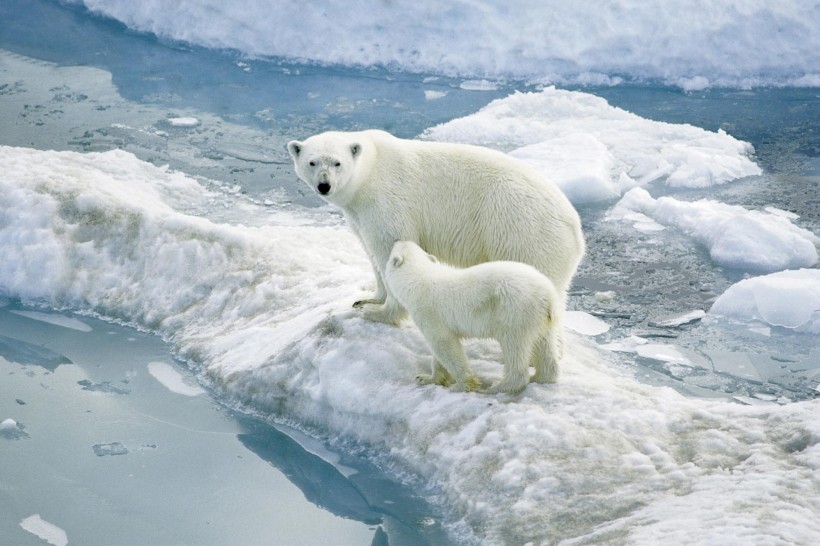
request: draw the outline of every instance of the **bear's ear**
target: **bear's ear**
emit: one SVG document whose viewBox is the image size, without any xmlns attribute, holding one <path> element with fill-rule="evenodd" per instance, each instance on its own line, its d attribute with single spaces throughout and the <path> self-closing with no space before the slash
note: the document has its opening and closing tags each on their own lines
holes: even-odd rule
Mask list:
<svg viewBox="0 0 820 546">
<path fill-rule="evenodd" d="M 361 145 L 357 143 L 355 143 L 350 146 L 351 153 L 354 158 L 360 154 L 361 150 Z"/>
<path fill-rule="evenodd" d="M 287 144 L 287 148 L 291 155 L 293 159 L 297 159 L 302 149 L 303 145 L 300 141 L 292 140 Z"/>
<path fill-rule="evenodd" d="M 435 256 L 428 253 L 427 254 L 427 255 L 430 261 L 434 263 L 439 263 L 439 260 Z"/>
<path fill-rule="evenodd" d="M 397 268 L 401 267 L 401 266 L 404 262 L 404 258 L 400 255 L 393 255 L 391 262 L 392 267 Z"/>
</svg>

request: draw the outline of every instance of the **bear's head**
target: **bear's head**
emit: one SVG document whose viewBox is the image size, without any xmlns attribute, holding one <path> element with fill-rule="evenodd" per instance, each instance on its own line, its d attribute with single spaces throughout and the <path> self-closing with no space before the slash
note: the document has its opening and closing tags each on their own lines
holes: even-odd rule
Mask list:
<svg viewBox="0 0 820 546">
<path fill-rule="evenodd" d="M 350 136 L 343 133 L 328 132 L 313 136 L 302 142 L 294 140 L 289 142 L 287 146 L 293 160 L 297 176 L 327 201 L 334 204 L 343 205 L 349 201 L 355 193 L 355 180 L 356 168 L 362 154 L 362 145 L 357 141 L 351 141 Z"/>
</svg>

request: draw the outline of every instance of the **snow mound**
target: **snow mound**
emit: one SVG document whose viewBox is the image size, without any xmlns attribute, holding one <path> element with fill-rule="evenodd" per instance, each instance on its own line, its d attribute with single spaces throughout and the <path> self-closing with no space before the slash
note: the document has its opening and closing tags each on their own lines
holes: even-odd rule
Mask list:
<svg viewBox="0 0 820 546">
<path fill-rule="evenodd" d="M 761 169 L 748 157 L 754 152 L 751 145 L 733 138 L 722 131 L 715 133 L 689 125 L 651 121 L 610 105 L 606 100 L 587 93 L 560 90 L 550 87 L 538 93 L 517 93 L 492 102 L 474 114 L 433 127 L 423 133 L 422 139 L 468 143 L 499 149 L 530 164 L 554 180 L 574 204 L 617 199 L 628 189 L 658 181 L 675 188 L 698 188 L 722 184 L 742 177 L 761 174 Z"/>
<path fill-rule="evenodd" d="M 709 311 L 711 315 L 728 317 L 737 320 L 747 321 L 756 320 L 767 324 L 792 329 L 799 332 L 820 334 L 820 269 L 801 269 L 780 272 L 743 280 L 728 288 L 715 302 Z"/>
<path fill-rule="evenodd" d="M 634 220 L 632 214 L 637 213 L 645 215 L 662 225 L 677 228 L 707 248 L 713 261 L 724 267 L 758 273 L 767 273 L 781 270 L 814 266 L 818 261 L 818 247 L 820 240 L 815 234 L 792 224 L 795 215 L 786 215 L 779 211 L 755 211 L 710 200 L 688 202 L 669 197 L 652 198 L 644 188 L 634 188 L 628 192 L 608 214 L 608 218 Z"/>
<path fill-rule="evenodd" d="M 685 398 L 671 389 L 642 385 L 609 363 L 610 355 L 569 331 L 562 380 L 554 385 L 529 385 L 520 396 L 489 396 L 416 385 L 413 376 L 429 366 L 431 356 L 422 335 L 410 324 L 397 328 L 362 321 L 349 305 L 374 286 L 371 267 L 358 241 L 347 229 L 322 225 L 252 227 L 220 224 L 182 212 L 184 206 L 210 198 L 192 179 L 151 166 L 121 151 L 85 154 L 0 148 L 0 229 L 0 293 L 90 310 L 151 328 L 171 342 L 177 355 L 195 365 L 222 398 L 263 414 L 286 417 L 334 438 L 361 443 L 427 481 L 453 516 L 448 526 L 469 541 L 489 545 L 611 540 L 638 545 L 676 542 L 721 543 L 730 535 L 752 543 L 811 543 L 820 533 L 816 511 L 820 496 L 820 400 L 763 408 Z M 465 345 L 477 373 L 491 380 L 501 376 L 498 345 L 476 340 Z"/>
</svg>

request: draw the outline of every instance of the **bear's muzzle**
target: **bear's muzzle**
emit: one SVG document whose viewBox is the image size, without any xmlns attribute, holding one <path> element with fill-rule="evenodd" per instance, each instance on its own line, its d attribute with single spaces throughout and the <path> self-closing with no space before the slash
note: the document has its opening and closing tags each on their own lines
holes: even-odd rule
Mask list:
<svg viewBox="0 0 820 546">
<path fill-rule="evenodd" d="M 331 185 L 326 182 L 322 182 L 317 185 L 317 191 L 322 195 L 327 195 L 331 189 Z"/>
</svg>

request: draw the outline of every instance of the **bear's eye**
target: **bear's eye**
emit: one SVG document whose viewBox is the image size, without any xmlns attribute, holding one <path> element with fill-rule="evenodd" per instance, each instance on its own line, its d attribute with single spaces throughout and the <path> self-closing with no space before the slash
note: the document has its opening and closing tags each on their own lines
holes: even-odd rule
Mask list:
<svg viewBox="0 0 820 546">
<path fill-rule="evenodd" d="M 337 161 L 335 163 L 335 167 L 337 167 L 337 168 L 341 166 L 341 162 Z"/>
<path fill-rule="evenodd" d="M 316 165 L 315 161 L 310 161 L 309 164 L 309 166 L 313 167 L 317 166 Z"/>
</svg>

